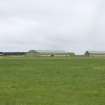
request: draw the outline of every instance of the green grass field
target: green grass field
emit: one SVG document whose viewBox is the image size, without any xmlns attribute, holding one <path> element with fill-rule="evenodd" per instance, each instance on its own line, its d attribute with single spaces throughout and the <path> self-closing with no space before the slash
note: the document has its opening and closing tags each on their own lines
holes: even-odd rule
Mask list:
<svg viewBox="0 0 105 105">
<path fill-rule="evenodd" d="M 30 57 L 24 58 L 14 57 L 9 58 L 7 57 L 1 57 L 0 60 L 0 105 L 105 105 L 105 59 L 101 58 L 28 58 Z"/>
</svg>

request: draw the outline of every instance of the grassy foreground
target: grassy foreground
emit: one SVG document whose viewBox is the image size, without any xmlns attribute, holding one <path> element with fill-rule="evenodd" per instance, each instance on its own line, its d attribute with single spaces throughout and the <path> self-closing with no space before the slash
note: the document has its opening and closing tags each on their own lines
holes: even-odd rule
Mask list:
<svg viewBox="0 0 105 105">
<path fill-rule="evenodd" d="M 0 58 L 0 105 L 105 105 L 105 59 L 95 58 L 66 58 L 14 58 L 8 58 L 4 57 L 6 58 Z"/>
</svg>

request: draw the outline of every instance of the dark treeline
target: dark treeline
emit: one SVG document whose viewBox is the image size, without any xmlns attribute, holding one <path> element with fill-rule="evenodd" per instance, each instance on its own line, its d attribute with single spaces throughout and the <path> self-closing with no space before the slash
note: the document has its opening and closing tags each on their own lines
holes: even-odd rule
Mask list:
<svg viewBox="0 0 105 105">
<path fill-rule="evenodd" d="M 27 53 L 25 52 L 0 52 L 1 57 L 2 55 L 6 56 L 11 55 L 25 55 Z"/>
</svg>

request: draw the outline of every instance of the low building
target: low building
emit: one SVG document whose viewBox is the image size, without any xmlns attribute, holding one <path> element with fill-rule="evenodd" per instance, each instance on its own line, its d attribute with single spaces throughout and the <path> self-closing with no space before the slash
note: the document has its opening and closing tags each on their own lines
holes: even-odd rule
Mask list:
<svg viewBox="0 0 105 105">
<path fill-rule="evenodd" d="M 104 57 L 105 55 L 105 51 L 86 51 L 85 54 L 85 56 L 96 57 Z"/>
<path fill-rule="evenodd" d="M 38 51 L 41 57 L 42 56 L 53 56 L 51 57 L 56 56 L 66 56 L 68 54 L 64 51 L 58 50 L 54 51 L 56 50 L 40 50 Z"/>
<path fill-rule="evenodd" d="M 76 54 L 68 52 L 67 52 L 60 50 L 32 50 L 28 51 L 27 55 L 38 56 L 52 56 L 50 57 L 57 56 L 72 56 Z"/>
</svg>

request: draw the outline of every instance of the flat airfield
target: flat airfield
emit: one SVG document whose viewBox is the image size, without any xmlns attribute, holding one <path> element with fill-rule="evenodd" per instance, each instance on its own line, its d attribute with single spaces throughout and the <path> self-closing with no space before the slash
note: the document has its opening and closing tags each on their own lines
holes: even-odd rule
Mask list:
<svg viewBox="0 0 105 105">
<path fill-rule="evenodd" d="M 105 105 L 105 59 L 103 58 L 92 58 L 78 57 L 72 58 L 64 57 L 60 58 L 54 57 L 25 57 L 0 57 L 0 105 Z"/>
</svg>

